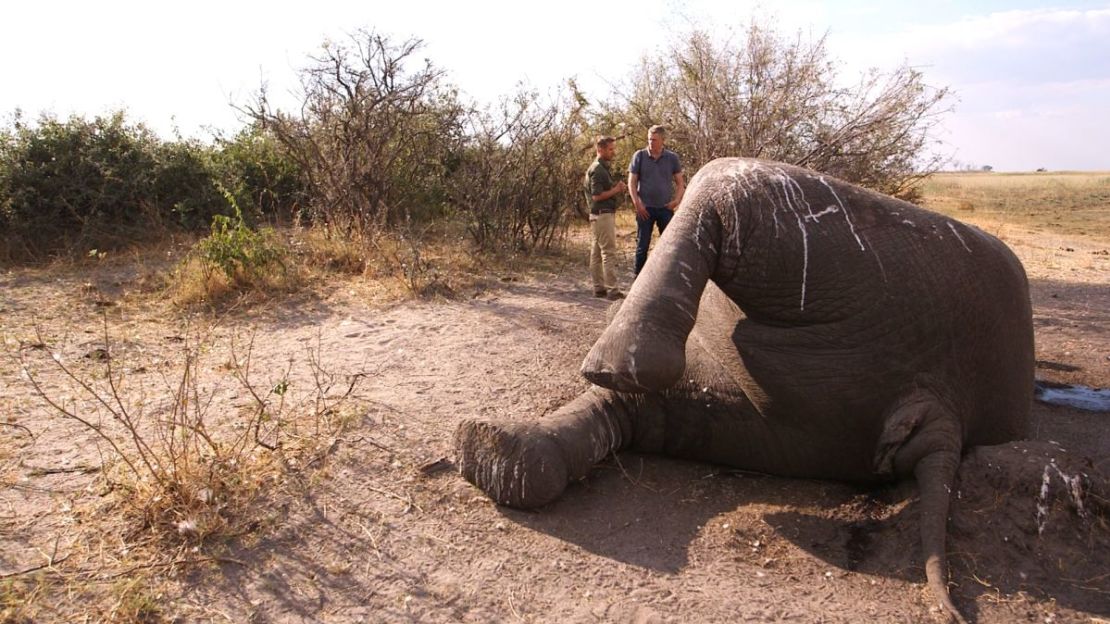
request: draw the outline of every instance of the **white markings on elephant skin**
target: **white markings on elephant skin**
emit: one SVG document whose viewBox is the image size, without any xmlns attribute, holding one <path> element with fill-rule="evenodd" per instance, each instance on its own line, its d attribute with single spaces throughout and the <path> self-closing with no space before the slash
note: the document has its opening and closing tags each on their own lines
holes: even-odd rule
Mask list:
<svg viewBox="0 0 1110 624">
<path fill-rule="evenodd" d="M 638 379 L 636 360 L 635 355 L 638 349 L 638 342 L 633 342 L 628 349 L 628 369 L 630 377 L 637 386 L 641 385 Z M 627 325 L 626 323 L 622 322 L 621 330 L 626 332 Z"/>
<path fill-rule="evenodd" d="M 830 205 L 824 210 L 818 213 L 814 214 L 806 215 L 805 220 L 813 222 L 819 222 L 821 217 L 839 212 L 837 206 Z"/>
<path fill-rule="evenodd" d="M 784 225 L 779 213 L 793 216 L 802 242 L 802 271 L 799 301 L 799 310 L 805 310 L 810 254 L 810 227 L 824 225 L 827 217 L 834 215 L 842 215 L 850 233 L 861 251 L 866 251 L 867 247 L 855 227 L 850 211 L 831 184 L 822 176 L 802 175 L 803 179 L 811 184 L 815 182 L 825 187 L 832 199 L 818 212 L 814 212 L 813 205 L 798 180 L 781 167 L 772 167 L 756 162 L 739 160 L 733 165 L 729 193 L 731 201 L 731 213 L 722 214 L 722 225 L 731 230 L 728 236 L 728 245 L 738 256 L 743 254 L 739 211 L 745 198 L 750 204 L 756 192 L 765 202 L 772 220 L 773 235 L 776 239 Z"/>
<path fill-rule="evenodd" d="M 972 253 L 972 251 L 967 244 L 954 225 L 950 221 L 947 224 L 949 228 L 960 242 L 968 253 Z"/>
<path fill-rule="evenodd" d="M 693 286 L 688 274 L 688 272 L 693 272 L 693 267 L 687 263 L 683 261 L 679 261 L 679 266 L 684 270 L 680 272 L 680 276 L 683 280 L 687 288 L 692 290 Z"/>
<path fill-rule="evenodd" d="M 836 201 L 844 215 L 845 220 L 861 251 L 865 251 L 865 246 L 856 231 L 849 212 L 847 208 L 839 197 L 835 190 L 827 182 L 823 176 L 819 176 L 817 180 L 828 189 Z"/>
<path fill-rule="evenodd" d="M 804 311 L 807 282 L 808 278 L 809 248 L 808 234 L 803 217 L 799 212 L 799 205 L 804 204 L 807 214 L 812 217 L 813 213 L 809 203 L 805 200 L 805 196 L 797 182 L 780 168 L 776 168 L 778 173 L 787 209 L 794 215 L 802 238 L 803 248 L 803 262 L 801 288 L 800 303 L 799 309 Z M 797 198 L 793 195 L 797 191 Z"/>
<path fill-rule="evenodd" d="M 684 305 L 680 303 L 676 302 L 674 304 L 678 309 L 689 317 L 692 321 L 696 321 L 696 315 L 692 312 Z"/>
</svg>

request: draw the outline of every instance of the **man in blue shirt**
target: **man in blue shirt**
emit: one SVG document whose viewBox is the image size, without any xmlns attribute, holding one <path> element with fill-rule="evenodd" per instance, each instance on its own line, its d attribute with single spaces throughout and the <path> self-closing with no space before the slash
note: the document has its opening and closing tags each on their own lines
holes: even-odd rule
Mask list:
<svg viewBox="0 0 1110 624">
<path fill-rule="evenodd" d="M 682 167 L 677 154 L 664 148 L 666 129 L 662 126 L 657 125 L 650 128 L 648 134 L 648 147 L 637 151 L 630 162 L 628 187 L 637 215 L 637 246 L 635 256 L 634 273 L 638 275 L 646 261 L 652 236 L 652 226 L 657 226 L 661 236 L 684 195 L 685 185 Z"/>
</svg>

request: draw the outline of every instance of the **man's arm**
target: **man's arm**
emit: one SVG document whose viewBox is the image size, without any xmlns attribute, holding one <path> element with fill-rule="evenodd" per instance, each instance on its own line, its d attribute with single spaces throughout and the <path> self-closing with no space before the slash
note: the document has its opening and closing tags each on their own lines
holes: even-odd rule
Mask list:
<svg viewBox="0 0 1110 624">
<path fill-rule="evenodd" d="M 624 192 L 625 188 L 625 185 L 623 181 L 619 181 L 609 189 L 592 195 L 593 201 L 598 202 L 606 200 Z"/>
<path fill-rule="evenodd" d="M 628 180 L 628 190 L 631 196 L 635 211 L 640 218 L 644 219 L 648 219 L 649 215 L 638 193 L 638 174 L 630 172 Z"/>
<path fill-rule="evenodd" d="M 648 219 L 649 215 L 638 192 L 638 174 L 642 156 L 642 150 L 634 153 L 630 163 L 628 181 L 628 190 L 630 194 L 635 212 L 639 218 Z"/>
<path fill-rule="evenodd" d="M 675 187 L 673 199 L 672 201 L 668 203 L 667 207 L 673 210 L 677 209 L 684 195 L 685 188 L 684 175 L 683 171 L 678 171 L 673 176 L 674 183 Z"/>
</svg>

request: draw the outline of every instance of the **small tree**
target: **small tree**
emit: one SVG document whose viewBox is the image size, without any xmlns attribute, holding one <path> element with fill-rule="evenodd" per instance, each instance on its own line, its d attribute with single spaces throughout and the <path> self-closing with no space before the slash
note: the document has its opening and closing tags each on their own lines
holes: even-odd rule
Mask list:
<svg viewBox="0 0 1110 624">
<path fill-rule="evenodd" d="M 273 108 L 264 85 L 254 103 L 245 109 L 254 122 L 281 143 L 302 172 L 312 199 L 306 215 L 329 232 L 368 232 L 391 222 L 399 222 L 424 205 L 431 187 L 442 182 L 444 164 L 452 150 L 452 138 L 458 137 L 461 108 L 455 103 L 454 92 L 442 83 L 442 71 L 427 61 L 411 72 L 407 65 L 423 44 L 414 38 L 395 46 L 387 37 L 362 30 L 351 36 L 348 44 L 325 43 L 321 51 L 301 73 L 302 105 L 299 113 L 288 113 Z"/>
<path fill-rule="evenodd" d="M 696 29 L 656 59 L 644 58 L 617 106 L 631 127 L 646 129 L 657 122 L 670 126 L 670 142 L 683 156 L 689 173 L 715 157 L 744 156 L 782 161 L 819 170 L 896 196 L 913 197 L 915 181 L 939 167 L 942 158 L 925 154 L 930 132 L 943 112 L 948 90 L 927 88 L 920 73 L 907 65 L 888 74 L 871 71 L 854 87 L 839 87 L 834 65 L 826 52 L 824 37 L 812 42 L 782 39 L 769 29 L 753 22 L 738 45 L 730 40 L 719 44 L 705 31 Z"/>
<path fill-rule="evenodd" d="M 581 107 L 573 102 L 543 102 L 536 92 L 521 89 L 513 97 L 503 99 L 497 109 L 472 112 L 469 118 L 467 141 L 449 180 L 450 202 L 465 218 L 470 236 L 480 248 L 492 250 L 531 250 L 550 247 L 564 230 L 568 209 L 581 200 L 580 181 L 584 167 L 574 146 L 579 134 Z"/>
</svg>

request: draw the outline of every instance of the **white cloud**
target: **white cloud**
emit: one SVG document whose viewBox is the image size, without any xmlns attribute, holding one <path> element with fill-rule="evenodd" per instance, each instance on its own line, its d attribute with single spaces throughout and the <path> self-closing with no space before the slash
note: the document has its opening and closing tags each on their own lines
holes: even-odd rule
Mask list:
<svg viewBox="0 0 1110 624">
<path fill-rule="evenodd" d="M 1110 77 L 1110 9 L 1080 10 L 1016 10 L 964 18 L 952 23 L 921 26 L 882 37 L 879 49 L 903 49 L 912 64 L 925 64 L 941 77 L 958 82 L 992 79 L 1007 79 L 1017 81 L 1100 79 Z"/>
<path fill-rule="evenodd" d="M 999 170 L 1022 170 L 1044 166 L 1049 168 L 1110 169 L 1110 154 L 1103 148 L 1110 139 L 1110 81 L 1110 6 L 1101 8 L 1009 10 L 924 23 L 920 18 L 908 21 L 908 27 L 834 43 L 851 70 L 874 65 L 886 70 L 907 62 L 922 71 L 929 85 L 950 87 L 955 97 L 954 110 L 944 121 L 943 139 L 959 161 L 993 165 Z"/>
</svg>

